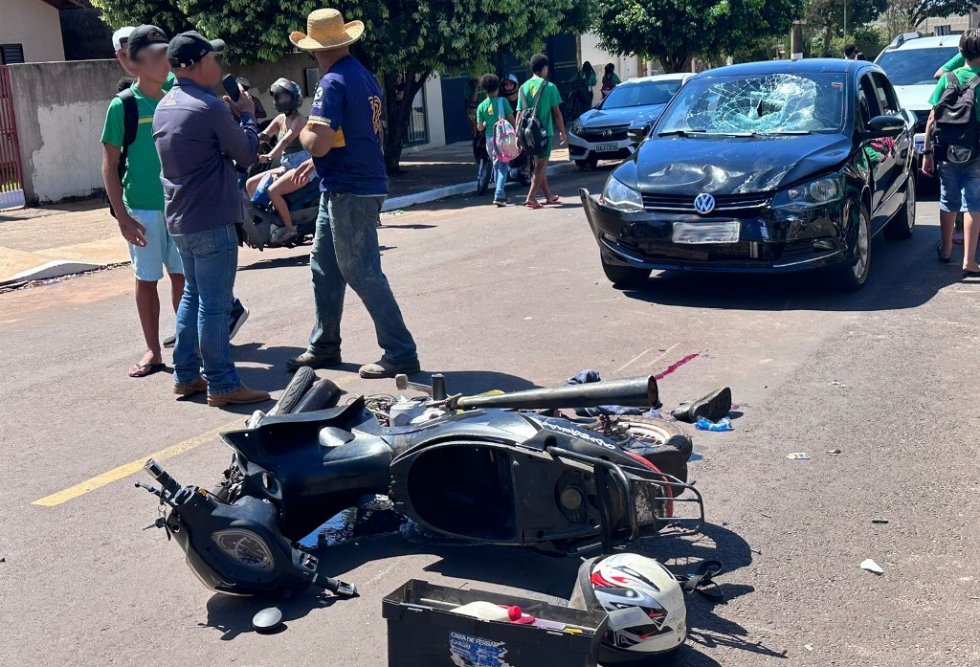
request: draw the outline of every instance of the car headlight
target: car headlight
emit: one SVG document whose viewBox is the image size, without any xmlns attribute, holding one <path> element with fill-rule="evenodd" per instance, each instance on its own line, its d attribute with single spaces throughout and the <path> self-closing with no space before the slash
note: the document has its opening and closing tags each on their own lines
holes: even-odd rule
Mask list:
<svg viewBox="0 0 980 667">
<path fill-rule="evenodd" d="M 625 212 L 634 212 L 643 210 L 642 198 L 639 192 L 629 187 L 611 175 L 607 181 L 602 194 L 602 202 L 607 206 L 614 209 Z"/>
<path fill-rule="evenodd" d="M 576 120 L 577 121 L 573 121 L 569 129 L 571 133 L 576 135 L 581 134 L 583 127 L 580 121 Z"/>
<path fill-rule="evenodd" d="M 839 200 L 843 198 L 844 191 L 842 178 L 837 175 L 817 179 L 788 188 L 778 193 L 774 199 L 773 206 L 778 207 L 805 208 L 819 206 Z"/>
</svg>

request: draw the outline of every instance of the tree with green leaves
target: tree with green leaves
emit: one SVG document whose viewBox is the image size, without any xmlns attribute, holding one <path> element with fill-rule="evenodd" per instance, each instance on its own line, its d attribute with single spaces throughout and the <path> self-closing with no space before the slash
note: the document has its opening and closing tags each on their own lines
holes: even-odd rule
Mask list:
<svg viewBox="0 0 980 667">
<path fill-rule="evenodd" d="M 889 0 L 809 0 L 806 11 L 806 17 L 808 28 L 822 35 L 822 47 L 820 55 L 831 57 L 842 57 L 842 53 L 832 51 L 831 46 L 833 39 L 838 36 L 845 37 L 853 31 L 874 21 L 886 8 Z M 871 58 L 876 54 L 866 54 Z"/>
<path fill-rule="evenodd" d="M 599 35 L 601 47 L 616 54 L 638 54 L 644 57 L 658 60 L 666 72 L 680 72 L 695 54 L 715 63 L 724 55 L 731 55 L 747 42 L 765 36 L 785 34 L 802 10 L 802 0 L 596 0 L 597 9 L 593 29 Z"/>
<path fill-rule="evenodd" d="M 904 32 L 914 31 L 926 18 L 968 14 L 977 4 L 975 0 L 890 0 L 884 14 L 883 19 L 891 37 Z"/>
<path fill-rule="evenodd" d="M 411 101 L 433 72 L 491 71 L 499 54 L 506 53 L 524 59 L 543 47 L 545 38 L 563 32 L 576 32 L 586 28 L 590 1 L 571 0 L 457 0 L 344 0 L 332 3 L 348 20 L 361 19 L 366 25 L 365 37 L 353 51 L 379 77 L 386 94 L 388 128 L 384 142 L 389 171 L 397 168 L 411 113 Z M 234 62 L 274 62 L 293 50 L 287 38 L 292 30 L 305 30 L 307 14 L 323 5 L 323 1 L 303 0 L 286 4 L 278 0 L 92 0 L 102 11 L 112 26 L 150 22 L 174 33 L 191 27 L 210 37 L 221 37 L 228 45 L 226 58 Z M 404 104 L 396 103 L 395 78 L 400 74 L 405 78 Z"/>
</svg>

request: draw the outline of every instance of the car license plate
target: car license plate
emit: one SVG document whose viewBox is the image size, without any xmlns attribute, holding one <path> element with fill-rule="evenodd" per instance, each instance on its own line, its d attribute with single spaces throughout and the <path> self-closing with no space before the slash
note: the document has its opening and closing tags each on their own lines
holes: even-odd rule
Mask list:
<svg viewBox="0 0 980 667">
<path fill-rule="evenodd" d="M 595 152 L 615 152 L 619 150 L 619 146 L 615 143 L 601 143 L 596 145 Z"/>
<path fill-rule="evenodd" d="M 734 243 L 738 242 L 740 231 L 740 221 L 735 221 L 722 222 L 688 223 L 677 222 L 673 223 L 672 236 L 672 242 L 680 244 L 711 244 Z"/>
</svg>

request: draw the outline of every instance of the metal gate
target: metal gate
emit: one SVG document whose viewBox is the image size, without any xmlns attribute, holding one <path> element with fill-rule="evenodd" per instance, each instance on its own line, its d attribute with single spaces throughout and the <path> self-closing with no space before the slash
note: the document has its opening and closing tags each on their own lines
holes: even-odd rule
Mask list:
<svg viewBox="0 0 980 667">
<path fill-rule="evenodd" d="M 14 115 L 13 94 L 8 67 L 0 65 L 0 209 L 23 206 L 25 202 L 17 132 Z"/>
</svg>

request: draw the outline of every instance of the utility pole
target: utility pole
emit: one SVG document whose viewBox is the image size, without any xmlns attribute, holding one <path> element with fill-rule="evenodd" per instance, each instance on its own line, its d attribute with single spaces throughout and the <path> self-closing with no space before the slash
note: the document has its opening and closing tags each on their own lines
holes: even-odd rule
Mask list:
<svg viewBox="0 0 980 667">
<path fill-rule="evenodd" d="M 846 41 L 847 31 L 847 0 L 843 0 L 843 33 Z"/>
</svg>

